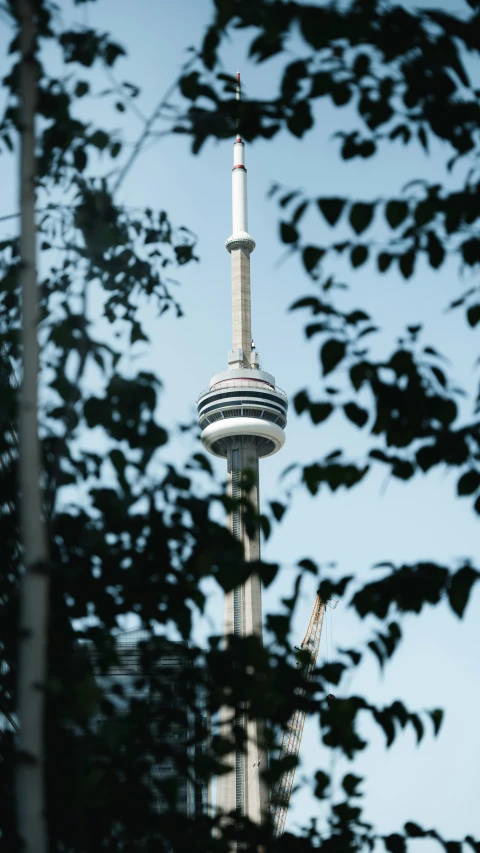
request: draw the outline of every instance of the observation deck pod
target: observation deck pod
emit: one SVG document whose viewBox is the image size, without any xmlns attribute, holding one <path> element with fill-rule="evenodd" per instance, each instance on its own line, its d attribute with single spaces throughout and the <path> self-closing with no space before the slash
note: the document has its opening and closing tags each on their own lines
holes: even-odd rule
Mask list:
<svg viewBox="0 0 480 853">
<path fill-rule="evenodd" d="M 209 390 L 201 393 L 197 401 L 199 421 L 202 432 L 201 439 L 206 450 L 219 457 L 227 457 L 229 448 L 238 447 L 239 442 L 254 446 L 259 458 L 272 455 L 281 449 L 285 441 L 284 431 L 287 421 L 288 400 L 286 394 L 275 385 L 274 376 L 258 369 L 228 369 L 212 377 Z"/>
</svg>

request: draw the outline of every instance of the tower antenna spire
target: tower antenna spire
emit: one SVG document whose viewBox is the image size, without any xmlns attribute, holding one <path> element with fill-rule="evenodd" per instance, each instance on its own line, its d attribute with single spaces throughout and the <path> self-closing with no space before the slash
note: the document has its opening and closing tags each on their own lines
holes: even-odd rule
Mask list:
<svg viewBox="0 0 480 853">
<path fill-rule="evenodd" d="M 237 108 L 237 129 L 234 147 L 232 178 L 232 235 L 226 240 L 226 247 L 231 256 L 232 272 L 232 349 L 229 354 L 229 369 L 250 368 L 252 355 L 250 275 L 250 256 L 255 247 L 255 241 L 248 232 L 247 187 L 247 172 L 245 164 L 245 145 L 241 137 L 239 128 L 240 110 Z M 238 108 L 241 95 L 240 71 L 236 73 L 236 99 Z"/>
<path fill-rule="evenodd" d="M 237 138 L 240 138 L 240 118 L 239 103 L 241 100 L 241 82 L 240 73 L 241 72 L 237 71 L 236 76 L 236 91 L 237 111 L 236 126 Z"/>
</svg>

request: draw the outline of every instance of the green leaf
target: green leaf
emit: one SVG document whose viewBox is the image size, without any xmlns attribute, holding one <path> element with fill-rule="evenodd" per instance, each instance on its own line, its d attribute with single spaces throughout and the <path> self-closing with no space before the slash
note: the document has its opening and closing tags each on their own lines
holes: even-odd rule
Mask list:
<svg viewBox="0 0 480 853">
<path fill-rule="evenodd" d="M 287 206 L 291 201 L 299 195 L 299 190 L 295 190 L 289 192 L 279 200 L 279 205 L 283 208 Z"/>
<path fill-rule="evenodd" d="M 333 82 L 330 74 L 325 72 L 314 73 L 311 79 L 312 81 L 310 95 L 311 98 L 321 97 L 325 95 L 330 91 Z"/>
<path fill-rule="evenodd" d="M 415 730 L 417 739 L 417 743 L 420 743 L 423 738 L 424 733 L 424 729 L 423 724 L 418 715 L 412 714 L 410 718 L 410 722 Z"/>
<path fill-rule="evenodd" d="M 214 24 L 207 29 L 202 46 L 202 59 L 204 63 L 209 70 L 213 69 L 217 59 L 217 50 L 220 40 L 219 30 Z"/>
<path fill-rule="evenodd" d="M 360 234 L 368 228 L 372 221 L 375 208 L 374 204 L 361 203 L 357 203 L 352 205 L 350 212 L 349 219 L 351 225 L 354 231 L 358 234 Z"/>
<path fill-rule="evenodd" d="M 314 323 L 310 324 L 305 327 L 305 334 L 308 340 L 314 335 L 321 332 L 328 331 L 329 327 L 325 322 L 320 322 L 318 323 Z"/>
<path fill-rule="evenodd" d="M 121 56 L 125 56 L 126 54 L 125 50 L 118 43 L 109 42 L 105 49 L 105 60 L 108 66 L 113 66 L 116 60 Z"/>
<path fill-rule="evenodd" d="M 356 77 L 360 78 L 368 74 L 370 70 L 370 57 L 366 54 L 362 53 L 358 54 L 353 64 L 353 72 Z"/>
<path fill-rule="evenodd" d="M 350 773 L 344 776 L 342 783 L 342 786 L 348 796 L 361 796 L 360 792 L 357 790 L 358 786 L 363 780 L 363 778 L 355 775 L 355 774 Z"/>
<path fill-rule="evenodd" d="M 308 101 L 304 100 L 305 101 L 300 101 L 295 104 L 293 115 L 288 119 L 287 124 L 288 128 L 293 135 L 300 138 L 313 126 L 313 119 Z"/>
<path fill-rule="evenodd" d="M 466 264 L 472 266 L 480 262 L 480 240 L 476 238 L 470 238 L 463 243 L 460 248 L 462 253 L 463 258 Z"/>
<path fill-rule="evenodd" d="M 298 232 L 295 226 L 290 223 L 286 222 L 280 222 L 280 234 L 282 242 L 288 244 L 292 244 L 297 242 L 298 238 Z"/>
<path fill-rule="evenodd" d="M 309 205 L 309 201 L 304 201 L 298 205 L 292 216 L 292 222 L 296 225 L 303 216 Z"/>
<path fill-rule="evenodd" d="M 11 153 L 14 149 L 13 143 L 9 135 L 10 134 L 8 134 L 4 132 L 2 136 L 2 139 L 4 143 Z"/>
<path fill-rule="evenodd" d="M 73 153 L 73 159 L 75 168 L 80 172 L 84 171 L 87 165 L 87 156 L 86 152 L 84 148 L 76 147 Z"/>
<path fill-rule="evenodd" d="M 392 229 L 396 228 L 404 221 L 408 214 L 409 210 L 408 205 L 405 201 L 397 200 L 392 200 L 387 203 L 385 210 L 385 215 L 388 223 Z"/>
<path fill-rule="evenodd" d="M 431 366 L 431 370 L 434 375 L 439 383 L 445 388 L 447 387 L 447 379 L 444 372 L 436 366 Z"/>
<path fill-rule="evenodd" d="M 352 248 L 350 259 L 351 263 L 354 268 L 357 268 L 363 264 L 367 261 L 369 252 L 367 246 L 363 245 L 357 245 Z"/>
<path fill-rule="evenodd" d="M 480 320 L 480 304 L 476 304 L 469 307 L 467 311 L 467 318 L 469 323 L 471 327 L 475 327 Z"/>
<path fill-rule="evenodd" d="M 317 297 L 310 296 L 308 297 L 304 297 L 294 302 L 289 308 L 290 312 L 299 308 L 310 307 L 314 314 L 319 313 L 318 308 L 319 310 L 320 303 Z"/>
<path fill-rule="evenodd" d="M 182 95 L 186 98 L 192 101 L 196 99 L 199 89 L 199 78 L 200 76 L 198 71 L 192 71 L 192 72 L 182 77 L 180 81 L 179 86 Z"/>
<path fill-rule="evenodd" d="M 359 322 L 366 321 L 370 319 L 369 315 L 363 311 L 357 309 L 351 312 L 345 316 L 347 323 L 352 324 L 356 324 Z"/>
<path fill-rule="evenodd" d="M 298 566 L 303 569 L 314 575 L 318 575 L 318 568 L 314 562 L 308 558 L 304 558 L 298 562 Z"/>
<path fill-rule="evenodd" d="M 415 471 L 414 466 L 409 461 L 405 460 L 397 459 L 392 466 L 392 475 L 399 479 L 406 480 L 410 479 L 414 475 Z"/>
<path fill-rule="evenodd" d="M 266 588 L 273 582 L 277 574 L 280 567 L 276 564 L 270 563 L 271 564 L 262 563 L 261 574 L 262 583 Z"/>
<path fill-rule="evenodd" d="M 444 842 L 445 853 L 462 853 L 463 848 L 462 846 L 462 842 L 458 841 L 453 841 L 452 840 Z"/>
<path fill-rule="evenodd" d="M 383 669 L 385 657 L 386 657 L 385 652 L 383 645 L 372 640 L 367 643 L 367 647 L 370 649 L 377 659 L 379 663 L 381 669 Z"/>
<path fill-rule="evenodd" d="M 428 234 L 427 251 L 430 265 L 435 269 L 438 269 L 442 264 L 445 258 L 445 250 L 442 244 L 434 232 L 429 232 Z"/>
<path fill-rule="evenodd" d="M 275 634 L 278 641 L 281 643 L 285 642 L 286 638 L 287 638 L 290 626 L 290 621 L 288 616 L 281 614 L 268 614 L 266 621 L 267 621 L 267 630 Z"/>
<path fill-rule="evenodd" d="M 355 424 L 360 427 L 363 427 L 366 423 L 368 419 L 368 412 L 364 409 L 360 407 L 354 402 L 351 402 L 344 405 L 344 410 L 347 417 Z"/>
<path fill-rule="evenodd" d="M 341 663 L 337 662 L 332 663 L 327 663 L 322 666 L 320 672 L 321 677 L 327 680 L 331 684 L 339 685 L 343 673 L 347 667 Z M 328 600 L 322 591 L 320 593 L 322 600 Z M 346 581 L 349 582 L 350 578 Z M 320 589 L 322 589 L 323 583 Z"/>
<path fill-rule="evenodd" d="M 139 322 L 133 321 L 131 329 L 130 341 L 131 345 L 138 341 L 149 341 L 148 337 L 144 334 L 142 330 Z"/>
<path fill-rule="evenodd" d="M 356 391 L 358 391 L 365 381 L 370 380 L 374 374 L 371 365 L 367 362 L 364 361 L 354 364 L 350 370 L 350 377 L 352 384 Z"/>
<path fill-rule="evenodd" d="M 373 140 L 367 139 L 362 142 L 358 145 L 357 150 L 358 154 L 365 159 L 366 159 L 374 155 L 376 151 L 376 146 Z"/>
<path fill-rule="evenodd" d="M 273 500 L 270 504 L 271 509 L 274 516 L 277 521 L 281 521 L 286 509 L 285 505 L 281 504 L 282 503 Z"/>
<path fill-rule="evenodd" d="M 204 454 L 200 453 L 195 453 L 192 458 L 196 461 L 200 469 L 213 476 L 213 471 L 212 466 L 208 458 Z"/>
<path fill-rule="evenodd" d="M 260 528 L 266 541 L 270 537 L 271 533 L 271 525 L 270 521 L 266 515 L 260 515 L 259 520 Z"/>
<path fill-rule="evenodd" d="M 95 146 L 100 150 L 104 150 L 107 146 L 109 142 L 109 135 L 105 131 L 98 129 L 89 137 L 89 143 Z"/>
<path fill-rule="evenodd" d="M 416 224 L 421 227 L 432 220 L 436 212 L 436 207 L 432 199 L 426 199 L 419 202 L 416 207 L 414 216 Z"/>
<path fill-rule="evenodd" d="M 409 837 L 424 837 L 424 830 L 418 825 L 412 822 L 407 822 L 404 827 L 406 832 Z"/>
<path fill-rule="evenodd" d="M 309 408 L 310 402 L 309 397 L 307 392 L 304 388 L 296 394 L 293 401 L 295 410 L 297 414 L 301 414 L 305 409 Z"/>
<path fill-rule="evenodd" d="M 387 271 L 393 259 L 392 255 L 386 252 L 382 252 L 378 255 L 377 264 L 379 272 L 383 273 L 383 272 Z"/>
<path fill-rule="evenodd" d="M 474 583 L 479 579 L 480 575 L 478 571 L 467 565 L 461 568 L 452 576 L 448 590 L 448 595 L 450 606 L 459 618 L 462 618 Z"/>
<path fill-rule="evenodd" d="M 341 361 L 344 357 L 346 352 L 346 343 L 337 339 L 328 339 L 322 347 L 320 355 L 324 376 L 331 372 Z"/>
<path fill-rule="evenodd" d="M 354 666 L 357 666 L 361 661 L 362 657 L 361 653 L 353 649 L 340 649 L 339 651 L 348 656 L 351 660 Z"/>
<path fill-rule="evenodd" d="M 328 403 L 310 403 L 309 410 L 312 421 L 314 424 L 318 424 L 322 422 L 327 419 L 332 412 L 334 407 Z"/>
<path fill-rule="evenodd" d="M 404 837 L 398 834 L 392 834 L 383 838 L 386 850 L 390 853 L 406 853 L 407 848 L 406 845 L 406 841 Z"/>
<path fill-rule="evenodd" d="M 428 141 L 426 131 L 424 127 L 420 126 L 418 130 L 418 137 L 421 144 L 425 151 L 428 152 Z"/>
<path fill-rule="evenodd" d="M 89 91 L 89 83 L 86 81 L 78 81 L 75 88 L 75 96 L 80 98 L 86 95 Z"/>
<path fill-rule="evenodd" d="M 433 723 L 434 731 L 434 735 L 438 735 L 443 721 L 444 715 L 444 711 L 441 709 L 435 709 L 429 713 Z"/>
<path fill-rule="evenodd" d="M 414 271 L 415 255 L 414 251 L 409 251 L 400 256 L 399 261 L 399 266 L 403 276 L 407 279 L 411 277 Z"/>
<path fill-rule="evenodd" d="M 315 783 L 314 796 L 319 799 L 324 799 L 327 795 L 327 790 L 330 783 L 330 777 L 324 772 L 319 770 L 315 774 Z"/>
<path fill-rule="evenodd" d="M 327 579 L 322 581 L 318 591 L 320 596 L 323 601 L 328 602 L 332 597 L 342 597 L 353 579 L 353 576 L 345 576 L 337 582 Z M 339 667 L 338 673 L 339 671 L 338 679 L 339 679 L 343 671 L 348 670 L 348 667 L 342 664 L 337 664 L 336 667 Z M 329 679 L 330 672 L 324 667 L 322 667 L 322 677 Z"/>
<path fill-rule="evenodd" d="M 127 460 L 122 452 L 118 449 L 113 449 L 110 453 L 110 457 L 111 461 L 115 468 L 119 477 L 122 486 L 126 485 L 125 476 L 124 474 L 126 465 L 127 465 Z"/>
<path fill-rule="evenodd" d="M 457 492 L 459 496 L 470 495 L 477 491 L 480 486 L 480 473 L 475 470 L 470 470 L 463 475 L 459 480 L 457 486 Z"/>
<path fill-rule="evenodd" d="M 308 246 L 303 249 L 302 257 L 303 261 L 306 271 L 310 273 L 317 265 L 325 254 L 325 250 L 319 247 L 312 246 Z"/>
<path fill-rule="evenodd" d="M 332 99 L 336 106 L 342 106 L 348 103 L 351 97 L 352 91 L 349 85 L 345 82 L 341 82 L 337 83 L 332 86 L 331 95 Z"/>
<path fill-rule="evenodd" d="M 319 198 L 317 201 L 318 207 L 326 220 L 332 228 L 336 224 L 340 217 L 344 208 L 346 201 L 345 199 L 337 198 Z"/>
</svg>

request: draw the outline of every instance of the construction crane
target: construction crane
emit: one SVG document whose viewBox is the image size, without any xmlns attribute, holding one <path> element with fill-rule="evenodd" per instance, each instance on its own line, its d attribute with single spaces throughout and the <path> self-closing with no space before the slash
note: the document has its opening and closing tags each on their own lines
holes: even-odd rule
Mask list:
<svg viewBox="0 0 480 853">
<path fill-rule="evenodd" d="M 271 794 L 270 811 L 274 838 L 283 835 L 295 774 L 295 765 L 283 773 L 274 785 Z M 300 650 L 306 650 L 311 654 L 305 672 L 305 681 L 311 681 L 316 666 L 326 606 L 318 591 L 307 629 Z M 284 731 L 279 756 L 280 760 L 290 755 L 298 758 L 306 716 L 305 710 L 296 709 L 288 721 Z M 306 692 L 306 688 L 297 688 L 296 695 L 303 697 Z M 300 659 L 297 664 L 297 668 L 303 667 L 303 663 Z M 333 695 L 329 693 L 328 700 L 334 699 Z M 334 608 L 337 602 L 328 602 Z"/>
</svg>

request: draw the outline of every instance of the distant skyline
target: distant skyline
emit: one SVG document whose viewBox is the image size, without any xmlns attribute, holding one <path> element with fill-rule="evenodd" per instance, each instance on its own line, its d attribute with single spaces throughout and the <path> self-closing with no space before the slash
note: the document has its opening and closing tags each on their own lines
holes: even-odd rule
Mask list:
<svg viewBox="0 0 480 853">
<path fill-rule="evenodd" d="M 385 752 L 383 735 L 369 724 L 363 731 L 372 743 L 353 765 L 334 764 L 337 782 L 348 769 L 365 777 L 365 815 L 382 832 L 393 832 L 409 819 L 436 828 L 449 839 L 480 834 L 478 803 L 480 752 L 478 658 L 479 589 L 475 590 L 463 623 L 444 607 L 404 620 L 405 641 L 382 677 L 370 653 L 353 681 L 335 694 L 362 694 L 379 703 L 401 698 L 413 709 L 445 707 L 447 716 L 437 741 L 428 734 L 418 751 L 411 733 L 400 733 L 393 748 Z M 144 317 L 153 344 L 126 348 L 126 369 L 148 366 L 164 381 L 159 418 L 172 432 L 172 439 L 160 456 L 179 464 L 191 448 L 189 437 L 173 434 L 173 425 L 195 419 L 195 401 L 208 379 L 226 362 L 231 338 L 229 257 L 223 245 L 231 230 L 230 197 L 231 141 L 208 143 L 196 158 L 191 155 L 187 137 L 167 136 L 147 146 L 123 185 L 119 200 L 130 205 L 165 209 L 175 224 L 187 226 L 198 234 L 200 262 L 178 271 L 178 292 L 186 317 Z M 436 143 L 429 158 L 418 148 L 394 145 L 368 161 L 342 163 L 333 133 L 352 124 L 352 113 L 321 103 L 317 106 L 315 130 L 300 141 L 282 132 L 270 142 L 260 141 L 247 147 L 249 186 L 249 229 L 258 244 L 251 262 L 253 333 L 264 370 L 271 371 L 291 400 L 300 388 L 309 387 L 313 397 L 320 395 L 317 344 L 304 341 L 305 312 L 287 313 L 288 306 L 299 297 L 316 291 L 295 257 L 284 260 L 285 248 L 278 240 L 279 210 L 266 194 L 272 181 L 305 188 L 310 194 L 374 198 L 397 192 L 412 178 L 443 180 L 445 151 Z M 265 560 L 279 560 L 287 567 L 264 596 L 264 610 L 274 609 L 290 589 L 293 575 L 287 568 L 307 555 L 321 563 L 336 561 L 338 574 L 357 573 L 365 579 L 374 563 L 387 559 L 396 562 L 430 559 L 447 564 L 468 555 L 478 560 L 478 521 L 468 499 L 455 499 L 456 476 L 440 470 L 406 483 L 385 479 L 385 472 L 376 467 L 357 488 L 332 494 L 322 489 L 316 499 L 297 488 L 292 509 L 262 550 Z M 406 283 L 394 272 L 380 277 L 371 262 L 354 274 L 346 265 L 338 270 L 351 289 L 342 296 L 343 305 L 370 310 L 382 327 L 374 352 L 388 354 L 408 323 L 424 323 L 423 342 L 437 347 L 457 366 L 456 379 L 471 390 L 478 380 L 478 333 L 469 329 L 462 312 L 445 313 L 445 307 L 463 288 L 457 263 L 450 260 L 436 273 L 421 263 L 414 278 Z M 210 0 L 185 0 L 176 4 L 141 0 L 134 5 L 116 0 L 103 0 L 73 11 L 77 18 L 111 32 L 129 53 L 115 68 L 115 76 L 140 84 L 142 91 L 138 104 L 147 116 L 178 73 L 189 45 L 198 43 L 212 11 Z M 306 416 L 296 417 L 291 406 L 285 447 L 281 454 L 261 462 L 262 505 L 283 495 L 282 471 L 292 462 L 308 462 L 342 446 L 353 460 L 367 445 L 367 434 L 335 415 L 320 427 L 311 426 Z M 245 57 L 246 34 L 238 34 L 222 57 L 228 71 L 240 69 L 246 93 L 253 97 L 276 89 L 277 60 L 256 67 Z M 374 621 L 363 624 L 342 603 L 327 616 L 319 659 L 333 656 L 335 646 L 350 648 L 369 636 Z M 331 753 L 320 744 L 316 723 L 308 720 L 301 750 L 302 765 L 295 780 L 319 767 L 330 771 Z M 142 127 L 135 116 L 106 110 L 103 100 L 85 100 L 81 110 L 114 127 L 125 123 L 127 140 L 133 144 Z M 287 828 L 325 814 L 325 808 L 304 788 L 292 799 Z M 2 153 L 0 218 L 17 210 L 16 173 L 10 157 Z M 313 603 L 318 580 L 307 577 L 294 620 L 295 642 L 301 641 Z M 210 599 L 207 619 L 197 623 L 197 640 L 222 627 L 222 594 L 218 591 Z M 331 234 L 313 212 L 306 233 L 319 242 Z M 13 222 L 0 222 L 3 235 L 14 230 Z M 2 50 L 2 77 L 11 62 Z M 109 87 L 109 80 L 99 72 L 99 89 Z M 224 465 L 220 459 L 215 471 L 224 480 Z M 1 26 L 2 48 L 9 33 Z M 421 849 L 429 853 L 429 841 Z"/>
</svg>

